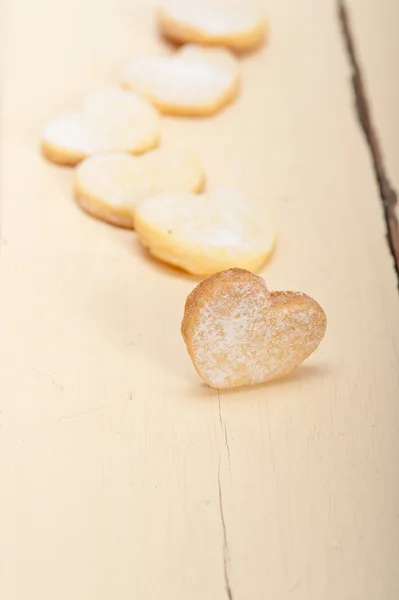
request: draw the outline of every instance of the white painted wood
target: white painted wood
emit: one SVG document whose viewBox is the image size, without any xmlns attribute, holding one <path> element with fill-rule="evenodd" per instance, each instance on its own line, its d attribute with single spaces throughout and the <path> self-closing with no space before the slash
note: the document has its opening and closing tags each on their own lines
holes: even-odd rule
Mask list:
<svg viewBox="0 0 399 600">
<path fill-rule="evenodd" d="M 197 150 L 205 161 L 211 183 L 241 183 L 262 192 L 278 213 L 280 241 L 272 262 L 262 271 L 271 289 L 297 289 L 313 295 L 324 307 L 330 320 L 327 335 L 318 352 L 288 379 L 264 387 L 219 394 L 202 386 L 189 361 L 179 331 L 185 298 L 197 281 L 150 261 L 139 249 L 134 235 L 96 222 L 80 212 L 71 196 L 71 171 L 47 164 L 38 153 L 39 133 L 46 120 L 77 105 L 87 91 L 113 83 L 126 59 L 140 52 L 164 48 L 154 33 L 151 5 L 144 1 L 71 0 L 67 2 L 14 0 L 8 4 L 2 158 L 2 229 L 0 271 L 0 596 L 6 600 L 110 600 L 221 600 L 230 597 L 236 600 L 368 600 L 397 598 L 399 536 L 397 471 L 399 411 L 398 395 L 399 316 L 396 283 L 384 237 L 384 226 L 367 148 L 353 113 L 347 65 L 333 1 L 306 0 L 269 3 L 272 29 L 269 47 L 243 59 L 244 90 L 238 102 L 216 118 L 196 121 L 164 119 L 163 146 L 187 146 Z"/>
</svg>

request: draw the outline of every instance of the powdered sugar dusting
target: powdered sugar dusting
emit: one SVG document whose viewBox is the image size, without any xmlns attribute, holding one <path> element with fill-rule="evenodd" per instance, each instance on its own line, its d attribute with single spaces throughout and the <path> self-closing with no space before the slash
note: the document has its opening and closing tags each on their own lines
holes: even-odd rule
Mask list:
<svg viewBox="0 0 399 600">
<path fill-rule="evenodd" d="M 285 374 L 300 363 L 316 349 L 324 334 L 326 322 L 324 313 L 317 303 L 306 295 L 291 292 L 270 294 L 259 278 L 248 281 L 248 276 L 241 278 L 237 276 L 231 281 L 227 281 L 218 288 L 218 292 L 200 307 L 192 337 L 192 352 L 198 371 L 209 384 L 217 388 L 223 388 L 260 383 Z"/>
<path fill-rule="evenodd" d="M 184 2 L 173 0 L 167 0 L 162 3 L 162 8 L 169 17 L 190 27 L 194 27 L 204 31 L 212 35 L 238 35 L 244 31 L 254 29 L 262 20 L 262 15 L 254 8 L 248 6 L 248 2 L 227 2 L 204 0 L 185 0 Z"/>
<path fill-rule="evenodd" d="M 79 113 L 73 113 L 68 115 L 65 115 L 48 123 L 43 132 L 43 140 L 52 145 L 72 151 L 88 154 L 94 150 Z"/>
<path fill-rule="evenodd" d="M 125 150 L 132 151 L 151 148 L 157 144 L 159 136 L 159 117 L 154 107 L 143 98 L 133 93 L 117 89 L 109 89 L 91 93 L 84 104 L 82 112 L 82 118 L 86 129 L 96 152 L 121 151 Z"/>
<path fill-rule="evenodd" d="M 84 154 L 91 154 L 95 152 L 125 151 L 140 152 L 147 150 L 157 145 L 159 137 L 159 116 L 155 108 L 146 100 L 133 93 L 116 89 L 108 89 L 94 92 L 87 97 L 81 112 L 63 116 L 49 123 L 45 128 L 43 134 L 43 140 L 51 145 L 63 149 Z"/>
<path fill-rule="evenodd" d="M 238 61 L 225 49 L 208 49 L 190 45 L 184 47 L 171 57 L 150 57 L 136 58 L 127 66 L 123 79 L 124 85 L 147 96 L 153 101 L 161 106 L 190 107 L 200 107 L 215 103 L 236 85 L 239 76 Z"/>
<path fill-rule="evenodd" d="M 273 220 L 267 203 L 264 198 L 251 195 L 244 190 L 236 188 L 217 188 L 206 194 L 165 194 L 147 198 L 137 204 L 135 210 L 136 230 L 141 240 L 155 256 L 195 274 L 205 275 L 233 267 L 241 267 L 256 270 L 265 262 L 273 249 L 276 237 Z"/>
<path fill-rule="evenodd" d="M 203 168 L 197 156 L 191 152 L 185 151 L 178 151 L 157 150 L 138 157 L 123 153 L 110 153 L 91 156 L 80 164 L 76 172 L 76 177 L 80 190 L 85 190 L 90 196 L 98 198 L 105 203 L 116 207 L 122 205 L 133 207 L 136 202 L 152 194 L 157 194 L 167 191 L 196 191 L 201 187 L 204 177 Z"/>
</svg>

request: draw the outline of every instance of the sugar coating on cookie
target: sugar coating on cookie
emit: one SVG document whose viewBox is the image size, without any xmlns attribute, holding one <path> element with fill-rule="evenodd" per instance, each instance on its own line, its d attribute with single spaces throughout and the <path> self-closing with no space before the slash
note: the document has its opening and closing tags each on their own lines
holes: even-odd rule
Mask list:
<svg viewBox="0 0 399 600">
<path fill-rule="evenodd" d="M 188 45 L 183 47 L 170 57 L 147 57 L 137 58 L 130 62 L 123 75 L 122 84 L 126 87 L 144 95 L 162 112 L 168 114 L 195 116 L 205 116 L 215 113 L 228 103 L 236 96 L 239 86 L 239 68 L 237 59 L 227 50 L 220 48 L 204 48 L 193 45 Z"/>
<path fill-rule="evenodd" d="M 221 188 L 205 194 L 170 193 L 152 197 L 139 202 L 134 210 L 135 228 L 140 240 L 153 256 L 196 275 L 206 275 L 235 266 L 246 268 L 256 271 L 262 266 L 274 248 L 276 235 L 270 210 L 264 198 L 254 196 L 241 189 L 233 188 Z"/>
<path fill-rule="evenodd" d="M 84 160 L 76 169 L 74 186 L 76 198 L 81 207 L 92 216 L 122 227 L 133 228 L 133 209 L 136 203 L 146 197 L 164 192 L 200 192 L 203 186 L 205 177 L 202 165 L 198 157 L 192 152 L 183 150 L 175 151 L 158 149 L 141 156 L 134 156 L 124 153 L 113 153 L 93 155 Z"/>
<path fill-rule="evenodd" d="M 58 164 L 74 166 L 95 150 L 89 136 L 82 117 L 79 113 L 72 113 L 60 117 L 48 123 L 44 130 L 42 135 L 41 146 L 43 155 L 50 161 Z"/>
<path fill-rule="evenodd" d="M 182 334 L 192 361 L 198 373 L 210 386 L 221 389 L 261 383 L 287 374 L 304 361 L 318 346 L 324 336 L 327 322 L 325 313 L 317 302 L 305 294 L 293 292 L 269 292 L 263 279 L 243 269 L 232 269 L 207 277 L 187 298 L 182 326 Z"/>
<path fill-rule="evenodd" d="M 267 22 L 262 13 L 248 5 L 248 2 L 225 2 L 205 0 L 187 0 L 183 2 L 175 0 L 166 0 L 158 7 L 158 25 L 161 32 L 164 36 L 178 43 L 195 43 L 203 45 L 225 46 L 236 52 L 244 52 L 252 50 L 262 44 L 266 37 L 267 31 Z"/>
<path fill-rule="evenodd" d="M 125 151 L 135 154 L 139 154 L 153 148 L 158 145 L 160 134 L 160 126 L 159 115 L 150 102 L 134 93 L 117 89 L 109 89 L 94 92 L 88 96 L 80 112 L 64 115 L 52 121 L 45 127 L 42 137 L 42 149 L 45 156 L 51 161 L 62 164 L 74 165 L 84 158 L 95 153 Z"/>
</svg>

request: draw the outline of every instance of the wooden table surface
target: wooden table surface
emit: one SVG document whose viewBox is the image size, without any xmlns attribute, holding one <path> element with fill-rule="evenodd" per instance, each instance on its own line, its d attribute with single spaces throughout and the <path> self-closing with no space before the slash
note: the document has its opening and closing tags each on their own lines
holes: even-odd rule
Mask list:
<svg viewBox="0 0 399 600">
<path fill-rule="evenodd" d="M 48 119 L 76 107 L 88 91 L 116 83 L 124 62 L 135 54 L 167 49 L 154 29 L 152 5 L 144 0 L 2 0 L 2 116 L 0 280 L 0 598 L 10 600 L 396 600 L 399 596 L 399 380 L 398 376 L 399 330 L 398 281 L 386 236 L 388 218 L 394 248 L 394 189 L 399 187 L 399 49 L 397 0 L 347 0 L 351 28 L 343 35 L 335 0 L 268 0 L 271 27 L 270 43 L 262 50 L 242 59 L 244 88 L 238 101 L 214 119 L 163 119 L 163 147 L 188 147 L 198 151 L 206 166 L 210 186 L 221 183 L 241 184 L 258 191 L 274 205 L 279 224 L 279 244 L 273 260 L 261 271 L 271 289 L 305 290 L 322 304 L 329 318 L 328 334 L 317 353 L 287 379 L 264 386 L 220 394 L 202 385 L 191 365 L 179 332 L 185 298 L 197 281 L 152 261 L 140 251 L 134 235 L 92 220 L 76 208 L 71 193 L 72 171 L 47 164 L 38 153 L 40 130 Z M 371 131 L 370 146 L 357 116 L 351 75 L 357 59 Z M 349 56 L 346 35 L 357 58 Z M 382 149 L 383 164 L 374 159 Z"/>
</svg>

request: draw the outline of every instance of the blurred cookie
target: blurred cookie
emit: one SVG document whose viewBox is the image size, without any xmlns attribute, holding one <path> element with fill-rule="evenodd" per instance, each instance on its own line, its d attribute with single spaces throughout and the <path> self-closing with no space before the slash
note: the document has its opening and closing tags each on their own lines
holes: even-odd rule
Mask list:
<svg viewBox="0 0 399 600">
<path fill-rule="evenodd" d="M 183 47 L 170 57 L 146 57 L 134 59 L 127 67 L 123 77 L 122 84 L 126 87 L 142 94 L 150 100 L 162 113 L 187 116 L 206 116 L 215 113 L 231 101 L 237 94 L 239 87 L 239 68 L 237 59 L 227 50 L 219 48 L 213 49 L 192 45 L 188 45 Z"/>
<path fill-rule="evenodd" d="M 124 151 L 136 154 L 142 153 L 158 145 L 160 134 L 160 123 L 157 111 L 147 100 L 133 93 L 117 89 L 111 89 L 94 92 L 88 96 L 80 112 L 68 114 L 52 121 L 45 127 L 42 137 L 42 152 L 50 161 L 65 165 L 74 165 L 93 153 Z"/>
<path fill-rule="evenodd" d="M 237 52 L 246 52 L 254 49 L 262 44 L 267 34 L 267 23 L 263 15 L 244 2 L 238 3 L 223 3 L 207 0 L 187 0 L 183 1 L 167 0 L 158 8 L 158 25 L 162 34 L 173 41 L 179 43 L 194 43 L 204 45 L 223 46 Z"/>
<path fill-rule="evenodd" d="M 276 237 L 273 221 L 266 203 L 263 198 L 257 198 L 240 189 L 230 188 L 221 188 L 205 194 L 173 193 L 165 194 L 145 199 L 137 204 L 134 211 L 135 228 L 141 242 L 155 257 L 197 275 L 206 275 L 235 266 L 256 270 L 262 266 L 274 248 Z"/>
<path fill-rule="evenodd" d="M 133 209 L 136 203 L 146 197 L 164 192 L 198 192 L 202 189 L 205 178 L 204 170 L 197 156 L 191 152 L 185 151 L 169 151 L 161 149 L 137 157 L 124 153 L 115 153 L 95 155 L 86 159 L 77 167 L 74 184 L 77 201 L 84 210 L 95 217 L 121 227 L 133 228 Z"/>
</svg>

